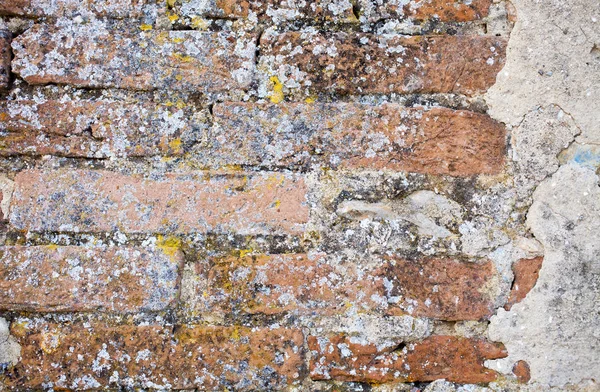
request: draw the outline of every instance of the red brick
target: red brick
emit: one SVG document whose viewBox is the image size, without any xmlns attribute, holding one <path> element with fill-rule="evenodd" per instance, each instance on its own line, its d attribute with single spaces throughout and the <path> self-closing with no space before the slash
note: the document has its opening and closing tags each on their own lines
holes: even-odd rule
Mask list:
<svg viewBox="0 0 600 392">
<path fill-rule="evenodd" d="M 68 84 L 83 87 L 115 87 L 140 90 L 167 89 L 197 91 L 206 93 L 235 91 L 249 87 L 254 69 L 255 38 L 249 35 L 238 36 L 229 32 L 110 30 L 101 22 L 93 21 L 89 23 L 66 28 L 55 27 L 47 25 L 36 25 L 14 40 L 13 47 L 15 58 L 12 63 L 14 71 L 31 84 L 45 84 L 49 83 Z"/>
<path fill-rule="evenodd" d="M 516 376 L 517 380 L 521 383 L 528 383 L 531 377 L 530 372 L 530 368 L 528 363 L 522 360 L 517 362 L 516 362 L 512 370 L 513 374 Z"/>
<path fill-rule="evenodd" d="M 233 173 L 197 172 L 185 174 L 168 174 L 156 179 L 151 179 L 102 170 L 63 169 L 59 170 L 27 170 L 19 173 L 15 179 L 15 189 L 12 200 L 10 221 L 13 226 L 21 230 L 75 232 L 99 232 L 118 231 L 129 233 L 235 232 L 243 234 L 301 233 L 308 218 L 308 208 L 305 201 L 306 187 L 302 176 L 282 173 Z"/>
<path fill-rule="evenodd" d="M 285 21 L 304 20 L 316 21 L 357 22 L 350 2 L 343 0 L 324 0 L 302 1 L 276 0 L 249 1 L 229 0 L 217 0 L 213 2 L 206 2 L 178 0 L 173 8 L 175 14 L 189 19 L 200 16 L 224 18 L 246 18 L 251 17 L 277 24 Z"/>
<path fill-rule="evenodd" d="M 20 388 L 47 388 L 80 390 L 96 388 L 168 388 L 177 389 L 198 387 L 207 390 L 278 390 L 297 381 L 303 372 L 302 350 L 303 338 L 301 331 L 292 329 L 253 329 L 241 327 L 220 327 L 198 326 L 164 327 L 156 325 L 137 326 L 131 325 L 110 326 L 99 322 L 64 324 L 50 324 L 20 320 L 11 325 L 11 331 L 21 346 L 21 360 L 8 374 L 7 382 L 9 386 Z"/>
<path fill-rule="evenodd" d="M 475 320 L 487 318 L 493 313 L 495 294 L 486 292 L 486 286 L 491 286 L 495 277 L 495 269 L 491 262 L 480 264 L 461 262 L 449 259 L 427 259 L 412 261 L 396 258 L 391 258 L 378 264 L 376 268 L 362 269 L 351 262 L 340 265 L 331 264 L 324 255 L 287 254 L 287 255 L 232 257 L 210 259 L 207 265 L 203 262 L 197 263 L 195 281 L 203 283 L 196 284 L 196 297 L 188 300 L 185 306 L 193 313 L 212 312 L 216 313 L 277 314 L 281 313 L 330 315 L 343 313 L 352 305 L 359 311 L 398 315 L 408 314 L 414 316 L 450 320 Z"/>
<path fill-rule="evenodd" d="M 336 33 L 292 32 L 279 34 L 272 31 L 264 34 L 261 39 L 261 51 L 260 68 L 267 76 L 262 83 L 270 90 L 279 82 L 284 85 L 282 93 L 305 96 L 322 92 L 344 94 L 433 93 L 455 93 L 474 95 L 483 93 L 495 83 L 496 75 L 502 68 L 505 61 L 506 38 L 491 36 L 417 36 L 409 37 L 381 36 L 359 33 Z"/>
<path fill-rule="evenodd" d="M 514 305 L 524 299 L 529 292 L 535 285 L 539 276 L 539 272 L 542 266 L 543 260 L 543 256 L 530 259 L 522 259 L 516 262 L 513 266 L 514 279 L 509 298 L 505 306 L 505 310 L 509 310 Z"/>
<path fill-rule="evenodd" d="M 92 15 L 101 17 L 122 18 L 138 18 L 144 16 L 144 11 L 148 12 L 159 7 L 155 4 L 160 2 L 149 0 L 105 0 L 101 1 L 91 0 L 0 0 L 0 15 L 11 15 L 31 17 L 37 18 L 42 17 L 57 17 L 81 15 L 85 17 Z"/>
<path fill-rule="evenodd" d="M 364 17 L 368 22 L 374 22 L 384 19 L 391 19 L 395 18 L 423 20 L 434 19 L 444 22 L 465 22 L 482 19 L 488 15 L 492 0 L 475 0 L 466 2 L 458 0 L 414 0 L 407 2 L 402 2 L 386 0 L 381 1 L 369 0 L 359 0 Z"/>
<path fill-rule="evenodd" d="M 382 383 L 394 381 L 399 382 L 423 382 L 441 379 L 459 383 L 486 383 L 496 380 L 497 373 L 484 367 L 485 360 L 502 358 L 508 356 L 502 344 L 491 343 L 484 340 L 462 338 L 450 336 L 433 336 L 422 341 L 411 343 L 407 343 L 405 347 L 394 347 L 381 350 L 372 344 L 362 344 L 361 340 L 342 335 L 328 337 L 308 336 L 308 346 L 311 351 L 310 372 L 312 380 L 327 380 Z"/>
<path fill-rule="evenodd" d="M 12 35 L 10 31 L 0 30 L 0 90 L 8 89 L 10 81 L 11 64 L 12 56 L 11 45 Z"/>
<path fill-rule="evenodd" d="M 3 132 L 0 136 L 0 155 L 53 155 L 73 157 L 102 158 L 116 156 L 182 155 L 187 145 L 194 141 L 195 135 L 208 127 L 204 112 L 194 110 L 183 102 L 160 104 L 149 102 L 131 103 L 109 99 L 63 101 L 52 99 L 42 100 L 0 101 L 0 128 Z"/>
<path fill-rule="evenodd" d="M 126 247 L 112 248 L 89 248 L 74 246 L 35 246 L 31 247 L 15 246 L 0 247 L 0 310 L 53 312 L 51 311 L 89 311 L 98 310 L 123 313 L 149 310 L 153 311 L 165 309 L 175 300 L 177 288 L 178 268 L 182 261 L 182 255 L 176 248 L 165 248 L 166 254 L 159 250 Z"/>
<path fill-rule="evenodd" d="M 496 173 L 502 170 L 505 152 L 505 129 L 503 125 L 493 120 L 489 116 L 469 111 L 443 108 L 408 108 L 397 104 L 367 105 L 352 103 L 293 103 L 277 104 L 231 103 L 215 104 L 213 111 L 215 125 L 210 140 L 213 145 L 214 157 L 224 164 L 236 164 L 270 166 L 287 166 L 303 165 L 314 162 L 334 167 L 401 170 L 414 172 L 463 176 L 481 173 Z"/>
</svg>

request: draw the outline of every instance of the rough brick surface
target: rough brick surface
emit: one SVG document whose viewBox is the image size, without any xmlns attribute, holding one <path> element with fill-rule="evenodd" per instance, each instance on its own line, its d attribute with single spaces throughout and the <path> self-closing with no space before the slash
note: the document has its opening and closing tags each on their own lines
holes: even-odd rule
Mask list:
<svg viewBox="0 0 600 392">
<path fill-rule="evenodd" d="M 4 30 L 0 30 L 0 91 L 9 88 L 12 54 L 11 48 L 12 32 Z"/>
<path fill-rule="evenodd" d="M 34 17 L 57 17 L 82 15 L 86 16 L 91 15 L 101 17 L 124 18 L 137 18 L 141 17 L 146 13 L 150 13 L 155 10 L 157 1 L 151 0 L 105 0 L 101 1 L 89 0 L 2 0 L 0 3 L 0 14 Z"/>
<path fill-rule="evenodd" d="M 308 218 L 308 209 L 305 203 L 306 188 L 302 176 L 282 173 L 226 174 L 200 172 L 184 175 L 169 174 L 159 179 L 150 179 L 107 171 L 79 170 L 58 170 L 54 171 L 28 170 L 18 174 L 15 180 L 16 186 L 12 202 L 10 222 L 16 229 L 38 231 L 96 232 L 115 231 L 138 233 L 235 232 L 242 234 L 281 233 L 300 233 Z"/>
<path fill-rule="evenodd" d="M 316 380 L 335 380 L 380 383 L 394 381 L 430 381 L 441 379 L 463 383 L 480 383 L 493 381 L 498 376 L 495 372 L 484 367 L 484 361 L 505 357 L 506 353 L 502 345 L 488 342 L 484 340 L 460 338 L 448 336 L 434 336 L 422 341 L 408 344 L 402 348 L 378 349 L 376 345 L 366 344 L 342 334 L 328 337 L 308 336 L 308 346 L 311 351 L 310 372 L 311 377 Z"/>
<path fill-rule="evenodd" d="M 165 248 L 167 254 L 161 250 L 152 250 L 128 247 L 98 248 L 89 248 L 73 246 L 38 246 L 34 247 L 12 246 L 0 247 L 0 310 L 53 311 L 87 311 L 100 310 L 114 312 L 156 311 L 164 309 L 175 300 L 178 276 L 177 271 L 182 261 L 181 253 L 178 249 Z"/>
<path fill-rule="evenodd" d="M 411 93 L 418 92 L 423 93 L 448 92 L 472 95 L 485 92 L 495 82 L 496 76 L 504 64 L 506 42 L 505 38 L 485 36 L 433 36 L 411 37 L 378 36 L 370 34 L 336 33 L 325 34 L 311 31 L 280 33 L 269 31 L 261 37 L 261 48 L 260 69 L 270 77 L 263 81 L 267 89 L 272 88 L 275 79 L 284 86 L 283 92 L 308 95 L 323 92 L 344 94 Z"/>
<path fill-rule="evenodd" d="M 95 22 L 56 27 L 43 24 L 36 25 L 14 40 L 12 46 L 14 51 L 13 70 L 30 84 L 58 83 L 86 87 L 115 87 L 139 90 L 151 90 L 159 88 L 198 91 L 209 93 L 247 88 L 252 81 L 255 55 L 255 37 L 224 32 L 172 31 L 110 30 L 104 22 Z"/>
<path fill-rule="evenodd" d="M 400 2 L 392 0 L 358 0 L 361 8 L 362 17 L 368 21 L 373 22 L 384 19 L 399 18 L 409 18 L 420 20 L 435 19 L 444 22 L 465 22 L 480 19 L 488 15 L 490 6 L 493 2 L 489 0 L 460 1 L 454 0 L 420 0 L 404 1 Z"/>
<path fill-rule="evenodd" d="M 303 1 L 275 0 L 251 1 L 221 0 L 206 1 L 202 0 L 177 0 L 174 5 L 173 10 L 175 14 L 192 19 L 200 16 L 226 18 L 258 18 L 262 20 L 266 19 L 275 23 L 280 23 L 284 21 L 307 20 L 313 20 L 343 22 L 357 22 L 353 10 L 352 3 L 345 0 L 325 0 Z"/>
<path fill-rule="evenodd" d="M 183 102 L 172 102 L 160 103 L 143 102 L 133 103 L 122 101 L 104 99 L 94 100 L 61 100 L 39 98 L 35 100 L 0 101 L 0 130 L 4 132 L 0 137 L 0 155 L 51 155 L 74 157 L 100 158 L 118 156 L 182 155 L 186 147 L 200 138 L 208 126 L 205 113 L 194 109 Z"/>
<path fill-rule="evenodd" d="M 490 317 L 493 307 L 493 294 L 486 292 L 486 286 L 492 285 L 495 275 L 492 263 L 478 264 L 460 262 L 448 259 L 429 259 L 410 261 L 399 258 L 392 258 L 373 269 L 364 269 L 351 265 L 333 266 L 324 255 L 296 255 L 230 257 L 210 260 L 208 264 L 201 262 L 196 265 L 196 284 L 195 298 L 189 298 L 192 312 L 271 314 L 290 312 L 294 314 L 315 314 L 330 315 L 343 313 L 350 305 L 363 312 L 374 312 L 397 315 L 408 314 L 416 316 L 450 320 L 475 320 Z"/>
<path fill-rule="evenodd" d="M 543 256 L 530 259 L 522 259 L 518 261 L 513 265 L 514 281 L 511 289 L 510 296 L 504 308 L 509 311 L 514 304 L 519 302 L 524 299 L 529 292 L 536 284 L 543 261 Z"/>
<path fill-rule="evenodd" d="M 287 329 L 255 329 L 235 327 L 179 326 L 174 328 L 155 325 L 137 326 L 130 325 L 112 326 L 100 322 L 63 324 L 49 324 L 39 321 L 23 320 L 13 324 L 12 332 L 21 346 L 21 361 L 8 376 L 9 385 L 19 388 L 68 388 L 74 390 L 102 388 L 172 388 L 177 389 L 197 387 L 210 390 L 225 388 L 232 390 L 277 390 L 297 380 L 303 371 L 302 351 L 303 335 L 299 330 Z"/>
<path fill-rule="evenodd" d="M 216 125 L 210 138 L 216 156 L 226 164 L 239 164 L 269 166 L 303 165 L 314 161 L 332 167 L 386 169 L 438 174 L 469 175 L 480 173 L 495 173 L 502 170 L 505 152 L 505 131 L 503 126 L 485 115 L 463 110 L 408 108 L 397 104 L 369 105 L 346 103 L 325 104 L 317 103 L 262 104 L 240 103 L 225 103 L 215 105 L 213 112 Z"/>
</svg>

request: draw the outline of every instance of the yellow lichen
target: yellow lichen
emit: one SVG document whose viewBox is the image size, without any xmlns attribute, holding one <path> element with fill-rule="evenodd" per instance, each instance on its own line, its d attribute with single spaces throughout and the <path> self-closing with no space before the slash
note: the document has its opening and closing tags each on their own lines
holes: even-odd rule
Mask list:
<svg viewBox="0 0 600 392">
<path fill-rule="evenodd" d="M 169 8 L 173 8 L 175 6 L 176 0 L 166 0 L 166 4 Z"/>
<path fill-rule="evenodd" d="M 177 81 L 181 81 L 183 78 L 183 76 L 179 74 L 178 73 L 175 77 L 175 78 Z"/>
<path fill-rule="evenodd" d="M 239 341 L 241 339 L 240 332 L 238 327 L 234 327 L 232 333 L 231 332 L 231 336 L 235 341 Z"/>
<path fill-rule="evenodd" d="M 49 244 L 51 245 L 47 245 L 47 248 L 54 251 L 58 249 L 58 246 L 55 244 Z"/>
<path fill-rule="evenodd" d="M 208 22 L 201 18 L 196 16 L 194 16 L 191 21 L 191 27 L 198 30 L 204 30 L 208 29 Z"/>
<path fill-rule="evenodd" d="M 279 200 L 275 200 L 274 204 L 273 204 L 275 208 L 279 208 L 281 204 L 281 201 Z"/>
<path fill-rule="evenodd" d="M 176 22 L 179 18 L 179 16 L 175 14 L 170 14 L 169 13 L 168 18 L 172 24 L 173 23 Z"/>
<path fill-rule="evenodd" d="M 311 97 L 313 96 L 306 98 L 305 101 L 306 103 L 310 104 L 315 102 L 316 101 L 316 97 Z"/>
<path fill-rule="evenodd" d="M 171 42 L 172 41 L 174 43 L 181 43 L 185 41 L 185 38 L 172 38 Z"/>
<path fill-rule="evenodd" d="M 192 57 L 188 55 L 184 55 L 179 53 L 173 53 L 172 56 L 178 60 L 185 63 L 191 62 L 193 59 Z"/>
<path fill-rule="evenodd" d="M 273 84 L 273 91 L 272 95 L 268 96 L 272 103 L 278 104 L 284 100 L 283 85 L 277 76 L 273 76 L 269 79 Z"/>
<path fill-rule="evenodd" d="M 157 235 L 156 247 L 161 250 L 164 254 L 168 256 L 173 260 L 174 260 L 177 253 L 181 247 L 182 243 L 180 239 L 176 237 L 172 236 L 165 237 L 161 235 Z"/>
<path fill-rule="evenodd" d="M 254 249 L 250 248 L 246 249 L 243 249 L 239 250 L 239 257 L 242 258 L 243 258 L 250 254 L 254 252 Z"/>
<path fill-rule="evenodd" d="M 168 143 L 170 148 L 175 152 L 179 152 L 181 150 L 182 142 L 180 138 L 177 138 L 172 140 Z"/>
<path fill-rule="evenodd" d="M 153 29 L 152 25 L 148 24 L 142 24 L 139 28 L 143 31 L 148 31 Z"/>
</svg>

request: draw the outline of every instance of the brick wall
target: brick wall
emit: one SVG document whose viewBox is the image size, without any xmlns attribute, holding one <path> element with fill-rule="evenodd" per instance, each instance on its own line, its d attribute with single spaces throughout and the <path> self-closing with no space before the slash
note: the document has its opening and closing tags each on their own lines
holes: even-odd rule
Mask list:
<svg viewBox="0 0 600 392">
<path fill-rule="evenodd" d="M 524 212 L 510 209 L 512 174 L 507 159 L 507 129 L 488 115 L 483 96 L 505 64 L 508 33 L 514 18 L 507 4 L 489 0 L 357 1 L 109 0 L 0 0 L 0 88 L 0 130 L 2 233 L 0 252 L 0 311 L 21 351 L 0 367 L 0 380 L 9 390 L 136 388 L 219 390 L 366 390 L 383 387 L 418 390 L 439 379 L 468 384 L 517 379 L 488 369 L 484 362 L 508 355 L 503 345 L 486 338 L 487 321 L 500 308 L 518 303 L 535 283 L 542 259 L 522 256 L 513 269 L 492 251 L 523 224 Z"/>
</svg>

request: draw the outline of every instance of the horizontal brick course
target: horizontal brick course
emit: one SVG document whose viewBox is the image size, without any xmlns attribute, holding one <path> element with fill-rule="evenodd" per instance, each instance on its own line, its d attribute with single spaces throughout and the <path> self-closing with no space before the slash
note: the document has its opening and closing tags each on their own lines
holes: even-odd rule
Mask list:
<svg viewBox="0 0 600 392">
<path fill-rule="evenodd" d="M 253 77 L 255 49 L 255 37 L 248 35 L 237 36 L 233 33 L 224 32 L 111 30 L 102 22 L 95 21 L 87 24 L 59 27 L 45 25 L 35 25 L 13 41 L 14 59 L 12 63 L 13 70 L 30 84 L 58 83 L 84 87 L 114 87 L 139 90 L 167 89 L 197 91 L 208 93 L 232 91 L 249 87 Z"/>
<path fill-rule="evenodd" d="M 145 12 L 151 13 L 151 11 L 157 9 L 158 0 L 105 0 L 101 1 L 91 0 L 0 0 L 0 14 L 32 17 L 36 18 L 41 17 L 56 17 L 82 15 L 85 16 L 92 15 L 100 17 L 121 18 L 138 18 L 143 16 Z"/>
<path fill-rule="evenodd" d="M 0 131 L 4 132 L 0 137 L 0 155 L 53 155 L 73 157 L 100 158 L 117 156 L 183 155 L 186 146 L 200 138 L 208 126 L 205 113 L 189 107 L 183 102 L 162 104 L 147 102 L 133 103 L 122 101 L 104 99 L 94 100 L 74 100 L 66 101 L 50 99 L 42 101 L 38 100 L 0 101 Z"/>
<path fill-rule="evenodd" d="M 265 88 L 272 90 L 280 82 L 283 86 L 281 92 L 306 96 L 322 92 L 344 94 L 433 93 L 456 93 L 470 95 L 481 94 L 494 84 L 498 72 L 502 69 L 505 60 L 506 38 L 491 36 L 382 36 L 360 33 L 319 33 L 307 31 L 282 33 L 268 31 L 261 37 L 260 50 L 260 69 L 268 77 L 262 80 Z"/>
<path fill-rule="evenodd" d="M 130 325 L 112 326 L 102 322 L 62 324 L 30 323 L 26 321 L 18 321 L 12 325 L 12 332 L 21 346 L 21 359 L 17 366 L 9 373 L 6 381 L 9 386 L 20 388 L 45 388 L 50 385 L 57 389 L 81 390 L 103 388 L 162 388 L 184 389 L 197 387 L 212 390 L 278 390 L 299 379 L 303 371 L 302 347 L 303 337 L 301 330 L 287 329 L 255 329 L 240 327 L 219 327 L 197 326 L 163 327 L 156 325 L 136 326 Z"/>
<path fill-rule="evenodd" d="M 292 166 L 314 162 L 333 167 L 399 170 L 432 174 L 469 175 L 484 173 L 496 173 L 502 170 L 505 152 L 505 127 L 486 115 L 468 111 L 443 108 L 408 108 L 397 104 L 369 105 L 350 103 L 291 103 L 279 104 L 229 103 L 217 103 L 213 109 L 215 126 L 209 139 L 215 159 L 225 164 Z"/>
<path fill-rule="evenodd" d="M 383 262 L 376 268 L 362 269 L 353 263 L 333 265 L 322 255 L 291 254 L 287 255 L 230 257 L 197 263 L 193 281 L 197 281 L 194 298 L 185 298 L 184 306 L 193 313 L 213 312 L 217 313 L 276 314 L 282 313 L 331 315 L 344 313 L 350 306 L 361 312 L 375 312 L 394 315 L 409 314 L 415 316 L 451 320 L 475 320 L 487 318 L 493 313 L 495 295 L 484 290 L 494 282 L 496 275 L 493 263 L 476 264 L 446 259 L 426 259 L 411 261 L 396 257 Z"/>
<path fill-rule="evenodd" d="M 247 234 L 300 233 L 308 219 L 308 208 L 306 204 L 306 187 L 302 176 L 282 173 L 224 174 L 201 172 L 186 174 L 169 174 L 159 179 L 145 179 L 140 176 L 128 175 L 102 170 L 87 170 L 65 169 L 52 171 L 28 170 L 19 173 L 15 179 L 15 191 L 12 200 L 10 222 L 16 229 L 33 231 L 96 232 L 117 231 L 135 233 L 233 232 Z"/>
<path fill-rule="evenodd" d="M 111 248 L 89 248 L 73 246 L 35 246 L 31 247 L 15 246 L 0 247 L 0 310 L 19 310 L 47 312 L 56 311 L 89 311 L 98 310 L 125 313 L 130 312 L 163 310 L 175 300 L 179 265 L 182 261 L 182 255 L 176 248 L 165 248 L 166 251 L 127 247 Z"/>
<path fill-rule="evenodd" d="M 414 0 L 406 2 L 401 2 L 390 0 L 358 0 L 363 18 L 367 21 L 374 22 L 384 19 L 395 19 L 393 18 L 423 20 L 432 19 L 436 19 L 443 22 L 466 22 L 480 19 L 488 15 L 492 0 L 475 0 L 471 1 L 451 0 Z"/>
<path fill-rule="evenodd" d="M 346 22 L 357 22 L 352 7 L 352 3 L 346 0 L 324 0 L 302 1 L 276 0 L 248 1 L 226 0 L 218 0 L 210 2 L 199 0 L 177 0 L 174 5 L 173 10 L 176 15 L 186 18 L 194 18 L 199 16 L 225 18 L 256 18 L 279 24 L 284 21 L 307 20 Z"/>
<path fill-rule="evenodd" d="M 394 381 L 399 382 L 423 382 L 441 379 L 461 383 L 486 383 L 495 380 L 497 376 L 496 372 L 485 367 L 484 361 L 506 357 L 507 354 L 502 344 L 488 342 L 484 340 L 463 338 L 448 336 L 433 336 L 422 341 L 407 344 L 403 349 L 394 351 L 396 347 L 381 350 L 372 344 L 364 344 L 358 339 L 342 335 L 335 335 L 330 337 L 308 336 L 308 346 L 311 351 L 310 372 L 311 378 L 315 380 L 330 380 L 381 383 Z"/>
</svg>

